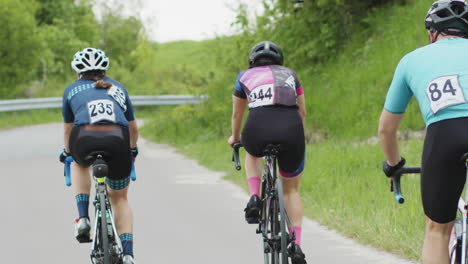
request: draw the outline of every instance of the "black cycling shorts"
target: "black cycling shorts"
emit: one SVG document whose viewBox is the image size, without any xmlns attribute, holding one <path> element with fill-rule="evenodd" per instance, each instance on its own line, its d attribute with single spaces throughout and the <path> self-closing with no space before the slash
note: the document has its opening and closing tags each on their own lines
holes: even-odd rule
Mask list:
<svg viewBox="0 0 468 264">
<path fill-rule="evenodd" d="M 281 144 L 280 151 L 278 155 L 278 166 L 282 175 L 292 177 L 297 175 L 302 172 L 304 164 L 305 154 L 305 143 L 303 123 L 299 113 L 297 107 L 276 106 L 259 107 L 251 109 L 242 132 L 241 141 L 248 153 L 256 157 L 260 157 L 264 156 L 263 152 L 267 144 Z"/>
<path fill-rule="evenodd" d="M 113 129 L 106 131 L 89 130 L 84 126 L 74 126 L 71 132 L 69 141 L 70 151 L 75 162 L 84 167 L 89 167 L 93 162 L 85 161 L 85 157 L 94 151 L 103 151 L 110 154 L 110 157 L 104 157 L 104 159 L 108 165 L 109 169 L 108 179 L 113 180 L 120 180 L 127 179 L 130 175 L 132 164 L 132 158 L 130 148 L 130 140 L 128 128 L 115 125 Z"/>
<path fill-rule="evenodd" d="M 464 153 L 468 152 L 468 118 L 462 118 L 448 119 L 431 124 L 427 129 L 422 158 L 422 167 L 421 192 L 424 210 L 425 214 L 432 220 L 439 223 L 447 223 L 455 219 L 458 205 L 459 198 L 462 192 L 465 183 L 466 171 L 465 165 L 461 158 Z"/>
</svg>

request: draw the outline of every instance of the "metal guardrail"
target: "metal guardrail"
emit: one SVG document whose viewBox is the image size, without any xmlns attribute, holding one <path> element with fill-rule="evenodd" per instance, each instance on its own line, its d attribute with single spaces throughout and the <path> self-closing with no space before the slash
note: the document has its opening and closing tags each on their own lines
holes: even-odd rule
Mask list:
<svg viewBox="0 0 468 264">
<path fill-rule="evenodd" d="M 56 97 L 50 97 L 48 98 L 18 99 L 12 100 L 0 100 L 0 112 L 4 112 L 24 110 L 28 110 L 50 108 L 62 108 L 62 98 Z M 160 95 L 158 96 L 130 96 L 133 105 L 138 106 L 165 105 L 195 104 L 198 104 L 204 101 L 208 96 L 177 95 Z"/>
</svg>

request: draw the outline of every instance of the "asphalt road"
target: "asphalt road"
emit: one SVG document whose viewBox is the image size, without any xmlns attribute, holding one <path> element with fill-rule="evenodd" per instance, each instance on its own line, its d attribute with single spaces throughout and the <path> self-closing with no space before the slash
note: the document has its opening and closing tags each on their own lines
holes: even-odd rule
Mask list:
<svg viewBox="0 0 468 264">
<path fill-rule="evenodd" d="M 168 264 L 192 263 L 215 264 L 263 263 L 260 237 L 255 234 L 255 226 L 245 224 L 243 217 L 243 208 L 249 196 L 238 187 L 222 179 L 222 173 L 210 171 L 179 154 L 171 147 L 143 140 L 139 142 L 140 155 L 136 161 L 137 182 L 132 182 L 129 198 L 134 214 L 135 224 L 134 237 L 135 241 L 134 248 L 137 264 L 163 263 Z M 0 131 L 0 164 L 2 179 L 0 197 L 0 262 L 14 264 L 32 263 L 47 264 L 61 263 L 74 264 L 89 263 L 90 244 L 78 244 L 73 237 L 74 222 L 77 212 L 71 188 L 64 186 L 63 167 L 58 161 L 58 153 L 62 146 L 62 124 L 50 124 Z M 309 264 L 317 263 L 378 264 L 407 264 L 411 263 L 390 255 L 358 244 L 307 219 L 303 227 L 303 246 Z"/>
</svg>

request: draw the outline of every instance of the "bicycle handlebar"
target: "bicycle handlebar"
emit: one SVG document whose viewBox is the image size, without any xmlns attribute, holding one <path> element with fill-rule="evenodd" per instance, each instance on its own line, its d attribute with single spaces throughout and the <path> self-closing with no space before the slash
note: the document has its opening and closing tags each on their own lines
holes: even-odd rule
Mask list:
<svg viewBox="0 0 468 264">
<path fill-rule="evenodd" d="M 72 156 L 67 156 L 64 163 L 64 174 L 65 178 L 66 186 L 71 186 L 71 172 L 70 167 L 73 160 Z M 130 174 L 132 181 L 136 181 L 136 175 L 135 170 L 134 161 L 132 161 L 132 165 Z"/>
<path fill-rule="evenodd" d="M 239 149 L 244 146 L 241 144 L 243 143 L 237 142 L 232 145 L 233 149 L 233 153 L 232 160 L 235 164 L 236 171 L 237 170 L 241 170 L 241 167 L 239 157 Z"/>
<path fill-rule="evenodd" d="M 64 173 L 66 184 L 68 187 L 71 186 L 71 174 L 70 167 L 73 160 L 72 156 L 67 156 L 65 160 L 65 164 Z"/>
<path fill-rule="evenodd" d="M 399 169 L 398 169 L 395 173 L 392 180 L 391 181 L 391 191 L 394 192 L 394 197 L 396 201 L 400 204 L 403 204 L 405 200 L 403 196 L 402 197 L 401 188 L 400 179 L 403 174 L 409 174 L 420 173 L 422 168 L 418 167 L 404 167 Z"/>
</svg>

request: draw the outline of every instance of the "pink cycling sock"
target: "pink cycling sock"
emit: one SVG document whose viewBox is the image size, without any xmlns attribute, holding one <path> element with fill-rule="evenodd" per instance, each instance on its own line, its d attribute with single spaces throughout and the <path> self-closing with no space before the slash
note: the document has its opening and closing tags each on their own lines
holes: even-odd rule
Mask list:
<svg viewBox="0 0 468 264">
<path fill-rule="evenodd" d="M 250 177 L 247 179 L 250 192 L 250 196 L 255 195 L 259 196 L 260 198 L 259 191 L 260 193 L 260 188 L 261 178 L 259 177 Z"/>
<path fill-rule="evenodd" d="M 299 226 L 293 226 L 293 229 L 295 233 L 295 244 L 299 245 L 300 247 L 301 245 L 301 236 L 302 228 Z"/>
</svg>

